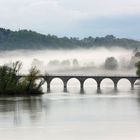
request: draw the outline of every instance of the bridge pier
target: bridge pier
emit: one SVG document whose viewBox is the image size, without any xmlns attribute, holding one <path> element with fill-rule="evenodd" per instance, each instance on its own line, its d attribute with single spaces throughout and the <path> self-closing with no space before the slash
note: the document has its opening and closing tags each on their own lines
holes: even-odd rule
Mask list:
<svg viewBox="0 0 140 140">
<path fill-rule="evenodd" d="M 80 88 L 81 90 L 84 89 L 84 83 L 82 82 L 80 82 Z"/>
<path fill-rule="evenodd" d="M 135 83 L 131 82 L 131 87 L 132 91 L 134 88 L 134 84 Z"/>
<path fill-rule="evenodd" d="M 117 83 L 114 83 L 114 89 L 117 90 Z"/>
<path fill-rule="evenodd" d="M 112 78 L 114 85 L 114 90 L 117 90 L 118 86 L 118 81 L 120 80 L 113 80 Z"/>
<path fill-rule="evenodd" d="M 63 79 L 64 87 L 64 92 L 67 92 L 67 81 L 64 81 Z"/>
<path fill-rule="evenodd" d="M 43 76 L 42 79 L 43 77 L 47 84 L 47 93 L 50 93 L 51 90 L 50 85 L 52 78 L 50 78 L 47 76 Z"/>
<path fill-rule="evenodd" d="M 100 83 L 97 83 L 97 89 L 101 89 L 101 87 Z"/>
<path fill-rule="evenodd" d="M 47 92 L 49 93 L 51 89 L 50 88 L 50 82 L 47 82 Z"/>
<path fill-rule="evenodd" d="M 134 85 L 132 83 L 131 85 L 131 89 L 133 90 L 134 89 Z"/>
<path fill-rule="evenodd" d="M 118 87 L 118 81 L 121 79 L 117 77 L 111 77 L 113 78 L 109 78 L 113 81 L 114 85 L 114 90 L 116 91 Z"/>
<path fill-rule="evenodd" d="M 84 93 L 84 86 L 85 78 L 76 78 L 79 80 L 80 84 L 80 93 Z"/>
<path fill-rule="evenodd" d="M 80 93 L 84 93 L 84 81 L 83 81 L 81 82 L 80 83 Z"/>
<path fill-rule="evenodd" d="M 101 80 L 96 80 L 97 84 L 97 90 L 100 90 L 101 88 Z"/>
<path fill-rule="evenodd" d="M 134 89 L 134 85 L 136 80 L 136 78 L 128 78 L 129 82 L 130 80 L 131 86 L 132 91 Z"/>
<path fill-rule="evenodd" d="M 80 91 L 81 93 L 84 92 L 84 80 L 79 80 L 80 82 Z"/>
</svg>

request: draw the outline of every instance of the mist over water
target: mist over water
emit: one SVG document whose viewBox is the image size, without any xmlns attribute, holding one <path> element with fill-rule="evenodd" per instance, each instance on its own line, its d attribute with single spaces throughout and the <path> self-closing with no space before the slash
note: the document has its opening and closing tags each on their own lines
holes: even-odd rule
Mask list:
<svg viewBox="0 0 140 140">
<path fill-rule="evenodd" d="M 140 126 L 140 90 L 139 85 L 134 85 L 135 87 L 132 91 L 130 81 L 122 78 L 118 83 L 118 89 L 114 91 L 114 85 L 112 79 L 104 79 L 101 83 L 101 90 L 99 94 L 96 81 L 93 79 L 87 79 L 84 84 L 84 94 L 80 94 L 80 82 L 76 79 L 73 78 L 68 81 L 67 86 L 67 92 L 64 92 L 64 88 L 62 80 L 56 78 L 51 81 L 51 89 L 50 93 L 47 93 L 47 82 L 43 86 L 43 91 L 46 93 L 41 97 L 30 97 L 32 98 L 25 97 L 3 98 L 0 99 L 0 135 L 3 140 L 19 139 L 23 140 L 27 139 L 34 140 L 46 139 L 53 140 L 59 139 L 64 140 L 86 140 L 84 139 L 93 140 L 131 140 L 132 136 L 136 136 L 139 140 L 140 136 L 139 132 Z M 104 46 L 103 48 L 84 50 L 86 49 L 64 50 L 32 50 L 28 51 L 24 50 L 10 51 L 0 52 L 0 64 L 3 64 L 18 61 L 18 60 L 23 62 L 21 73 L 27 73 L 31 66 L 36 66 L 40 69 L 42 73 L 65 73 L 90 74 L 94 75 L 99 74 L 129 74 L 127 75 L 135 74 L 135 69 L 128 68 L 132 56 L 134 55 L 132 50 L 128 50 L 120 48 L 116 48 L 106 49 Z M 105 70 L 104 65 L 106 58 L 114 56 L 119 64 L 118 70 Z"/>
<path fill-rule="evenodd" d="M 43 73 L 69 73 L 67 72 L 74 73 L 90 73 L 94 71 L 94 73 L 104 73 L 104 68 L 103 66 L 105 61 L 107 57 L 115 57 L 119 63 L 119 67 L 117 71 L 118 72 L 114 71 L 113 73 L 128 73 L 135 74 L 135 69 L 130 70 L 127 69 L 133 54 L 133 50 L 126 49 L 119 47 L 111 48 L 107 49 L 106 47 L 101 47 L 103 48 L 88 49 L 84 49 L 64 50 L 36 50 L 24 50 L 4 51 L 0 52 L 0 63 L 1 65 L 6 63 L 8 64 L 19 60 L 23 63 L 23 67 L 22 68 L 21 73 L 27 73 L 28 69 L 32 66 L 37 66 L 39 70 Z M 73 61 L 76 60 L 78 66 L 73 66 Z M 108 72 L 110 71 L 105 71 Z"/>
</svg>

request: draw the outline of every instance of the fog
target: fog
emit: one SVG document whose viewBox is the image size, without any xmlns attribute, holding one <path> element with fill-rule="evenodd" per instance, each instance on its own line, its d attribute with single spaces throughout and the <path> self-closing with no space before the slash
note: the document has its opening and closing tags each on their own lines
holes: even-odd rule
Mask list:
<svg viewBox="0 0 140 140">
<path fill-rule="evenodd" d="M 88 74 L 89 73 L 96 74 L 101 73 L 103 74 L 112 72 L 115 74 L 120 74 L 124 73 L 129 74 L 135 74 L 135 70 L 133 66 L 131 70 L 130 70 L 129 66 L 131 59 L 134 54 L 133 55 L 133 50 L 126 49 L 118 47 L 108 49 L 104 47 L 100 48 L 92 49 L 84 49 L 64 50 L 27 50 L 7 51 L 1 51 L 0 54 L 0 64 L 9 64 L 11 63 L 19 60 L 23 63 L 23 67 L 22 68 L 21 73 L 27 73 L 27 72 L 31 67 L 32 66 L 37 66 L 39 70 L 43 73 L 69 73 L 67 72 L 74 73 L 84 73 Z M 119 66 L 118 69 L 113 71 L 109 70 L 104 70 L 104 66 L 105 60 L 109 57 L 115 57 L 118 62 Z"/>
</svg>

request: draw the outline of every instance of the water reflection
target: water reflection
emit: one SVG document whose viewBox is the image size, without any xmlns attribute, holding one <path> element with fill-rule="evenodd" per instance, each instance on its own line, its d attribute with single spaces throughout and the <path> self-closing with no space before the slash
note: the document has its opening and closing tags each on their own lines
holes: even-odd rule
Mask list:
<svg viewBox="0 0 140 140">
<path fill-rule="evenodd" d="M 16 97 L 18 98 L 1 99 L 0 102 L 0 119 L 2 119 L 7 120 L 10 116 L 10 120 L 13 119 L 13 122 L 15 126 L 18 126 L 22 124 L 24 120 L 25 122 L 26 120 L 26 119 L 30 122 L 36 121 L 36 122 L 40 120 L 41 119 L 41 115 L 40 114 L 42 111 L 43 106 L 42 99 L 41 97 L 35 98 L 36 97 L 32 98 L 28 98 Z"/>
<path fill-rule="evenodd" d="M 99 94 L 103 93 L 102 92 L 101 88 L 97 88 L 97 93 Z"/>
<path fill-rule="evenodd" d="M 65 120 L 70 112 L 66 111 L 68 110 L 72 110 L 70 115 L 78 115 L 73 109 L 79 110 L 83 105 L 89 114 L 90 113 L 92 112 L 88 111 L 89 106 L 101 106 L 101 109 L 108 111 L 105 107 L 101 105 L 106 102 L 109 109 L 114 103 L 116 107 L 116 111 L 118 108 L 118 114 L 121 115 L 119 111 L 124 105 L 123 101 L 126 102 L 127 106 L 131 108 L 139 108 L 136 111 L 140 110 L 140 87 L 136 86 L 135 89 L 131 90 L 131 89 L 127 87 L 127 90 L 117 89 L 110 87 L 94 89 L 91 87 L 85 88 L 81 90 L 79 88 L 79 91 L 73 87 L 72 90 L 70 90 L 63 92 L 57 92 L 57 87 L 55 92 L 54 90 L 53 90 L 46 94 L 41 97 L 37 97 L 25 98 L 21 97 L 9 98 L 4 98 L 0 100 L 0 126 L 3 127 L 27 126 L 40 126 L 45 125 L 45 127 L 48 123 L 56 121 L 59 122 L 60 120 L 63 121 L 62 118 Z M 121 97 L 118 101 L 117 98 L 115 97 L 120 97 L 120 95 L 122 96 L 129 97 L 136 97 L 136 100 L 133 100 L 133 98 L 130 98 L 131 102 L 131 103 L 122 98 Z M 107 98 L 106 97 L 116 98 L 116 99 L 111 100 L 113 99 L 107 100 Z M 97 108 L 93 108 L 95 109 L 97 114 L 100 112 Z M 81 96 L 82 98 L 83 99 L 89 97 L 88 100 L 81 100 Z M 72 98 L 70 97 L 74 97 L 78 100 L 71 100 Z M 102 102 L 100 98 L 98 99 L 97 97 L 103 97 Z M 131 115 L 132 110 L 128 111 Z M 62 113 L 60 116 L 60 112 Z M 137 103 L 138 105 L 135 104 Z M 58 117 L 61 116 L 60 118 Z"/>
<path fill-rule="evenodd" d="M 64 89 L 61 91 L 57 92 L 57 88 L 56 87 L 54 91 L 54 88 L 52 91 L 51 89 L 45 93 L 48 94 L 61 94 L 61 93 L 65 94 L 63 93 L 68 94 L 89 94 L 87 95 L 91 94 L 89 95 L 93 94 L 91 95 L 101 94 L 114 95 L 127 93 L 126 94 L 132 93 L 130 94 L 134 93 L 138 93 L 137 92 L 138 89 L 126 87 L 127 88 L 114 88 L 110 87 L 102 88 L 96 88 L 94 89 L 91 87 L 79 89 L 76 87 L 72 87 L 69 89 L 70 88 Z M 59 87 L 58 88 L 59 90 Z"/>
</svg>

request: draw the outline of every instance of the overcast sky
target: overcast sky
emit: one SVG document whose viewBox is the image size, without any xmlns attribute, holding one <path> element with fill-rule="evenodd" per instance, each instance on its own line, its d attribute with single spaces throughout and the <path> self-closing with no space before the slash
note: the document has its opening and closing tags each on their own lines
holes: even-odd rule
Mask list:
<svg viewBox="0 0 140 140">
<path fill-rule="evenodd" d="M 29 29 L 34 30 L 41 33 L 48 34 L 48 33 L 53 34 L 60 36 L 74 36 L 78 37 L 95 36 L 103 36 L 107 34 L 113 34 L 119 37 L 125 37 L 132 38 L 140 40 L 140 0 L 0 0 L 0 19 L 1 27 L 8 28 L 14 30 L 25 29 Z"/>
</svg>

